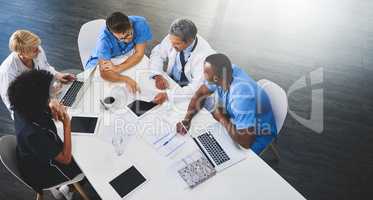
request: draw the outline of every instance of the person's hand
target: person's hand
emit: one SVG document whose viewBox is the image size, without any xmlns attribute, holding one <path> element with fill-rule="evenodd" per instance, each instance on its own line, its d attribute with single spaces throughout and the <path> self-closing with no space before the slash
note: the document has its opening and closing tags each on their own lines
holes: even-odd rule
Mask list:
<svg viewBox="0 0 373 200">
<path fill-rule="evenodd" d="M 74 74 L 66 73 L 60 73 L 58 79 L 61 83 L 65 84 L 70 82 L 76 80 L 76 78 Z"/>
<path fill-rule="evenodd" d="M 110 69 L 113 68 L 114 64 L 109 60 L 102 60 L 104 61 L 100 62 L 100 69 L 104 71 L 112 70 Z"/>
<path fill-rule="evenodd" d="M 165 102 L 168 98 L 167 95 L 168 94 L 163 92 L 158 94 L 154 97 L 153 102 L 157 104 L 161 104 Z"/>
<path fill-rule="evenodd" d="M 61 81 L 57 80 L 53 82 L 51 88 L 50 94 L 51 98 L 56 98 L 58 95 L 62 90 L 61 90 L 63 86 L 63 82 L 62 84 Z"/>
<path fill-rule="evenodd" d="M 107 61 L 102 61 L 101 65 L 100 66 L 100 70 L 101 72 L 105 72 L 120 73 L 119 68 L 120 67 L 118 67 L 111 62 L 110 60 L 105 60 Z"/>
<path fill-rule="evenodd" d="M 71 121 L 68 113 L 65 106 L 61 105 L 63 108 L 62 107 L 63 112 L 63 116 L 62 119 L 59 120 L 63 123 L 64 128 L 65 127 L 70 127 L 71 125 Z"/>
<path fill-rule="evenodd" d="M 57 99 L 51 99 L 49 103 L 49 108 L 50 108 L 53 119 L 60 121 L 64 118 L 64 113 L 66 109 L 64 107 Z"/>
<path fill-rule="evenodd" d="M 177 133 L 184 135 L 186 134 L 190 127 L 191 121 L 189 120 L 182 120 L 182 121 L 177 123 L 176 125 L 176 129 Z"/>
<path fill-rule="evenodd" d="M 131 93 L 135 94 L 137 92 L 141 92 L 139 87 L 137 83 L 135 82 L 137 81 L 135 81 L 129 77 L 128 76 L 125 82 L 126 86 Z"/>
<path fill-rule="evenodd" d="M 157 75 L 155 76 L 154 76 L 156 88 L 161 89 L 159 90 L 163 90 L 170 87 L 169 86 L 169 85 L 167 80 L 161 75 Z"/>
</svg>

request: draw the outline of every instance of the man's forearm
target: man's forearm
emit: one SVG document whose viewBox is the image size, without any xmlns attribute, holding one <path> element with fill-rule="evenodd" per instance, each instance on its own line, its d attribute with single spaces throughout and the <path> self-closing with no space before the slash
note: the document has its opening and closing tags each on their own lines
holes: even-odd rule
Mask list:
<svg viewBox="0 0 373 200">
<path fill-rule="evenodd" d="M 132 55 L 122 63 L 116 66 L 119 67 L 120 71 L 121 72 L 122 72 L 131 68 L 140 62 L 144 55 L 145 54 L 140 55 L 142 54 L 136 54 L 136 53 Z"/>
<path fill-rule="evenodd" d="M 205 85 L 202 85 L 195 93 L 192 98 L 188 107 L 187 114 L 186 114 L 184 119 L 190 121 L 201 109 L 206 97 L 210 95 L 211 93 Z"/>
<path fill-rule="evenodd" d="M 244 148 L 248 149 L 249 148 L 250 148 L 253 141 L 255 137 L 251 132 L 247 131 L 238 131 L 234 125 L 234 124 L 231 123 L 230 120 L 226 119 L 224 122 L 223 126 L 224 126 L 231 137 L 234 141 Z"/>
<path fill-rule="evenodd" d="M 188 109 L 184 119 L 190 121 L 191 121 L 194 116 L 199 112 L 201 105 L 198 105 L 198 98 L 201 98 L 198 96 L 193 96 L 188 107 Z"/>
<path fill-rule="evenodd" d="M 221 109 L 222 108 L 216 108 L 218 109 L 214 111 L 213 116 L 218 122 L 222 124 L 232 138 L 234 139 L 236 135 L 236 130 L 234 126 L 230 121 L 226 115 L 224 115 Z"/>
<path fill-rule="evenodd" d="M 108 81 L 115 82 L 125 82 L 129 79 L 127 78 L 129 77 L 125 76 L 112 72 L 101 72 L 101 77 L 106 80 Z"/>
<path fill-rule="evenodd" d="M 242 130 L 237 130 L 234 124 L 230 121 L 228 117 L 222 113 L 220 109 L 218 109 L 214 114 L 214 118 L 222 124 L 227 131 L 231 138 L 237 143 L 244 148 L 248 149 L 251 145 L 255 139 L 255 136 L 253 128 Z"/>
</svg>

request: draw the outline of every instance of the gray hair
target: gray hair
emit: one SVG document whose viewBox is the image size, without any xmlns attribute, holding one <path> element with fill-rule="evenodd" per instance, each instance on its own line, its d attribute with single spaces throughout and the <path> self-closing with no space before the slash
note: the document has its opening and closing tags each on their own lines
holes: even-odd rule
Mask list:
<svg viewBox="0 0 373 200">
<path fill-rule="evenodd" d="M 188 42 L 188 40 L 193 39 L 195 39 L 197 32 L 197 28 L 194 23 L 190 20 L 186 19 L 177 19 L 171 24 L 169 33 L 176 36 L 181 38 L 184 42 Z"/>
</svg>

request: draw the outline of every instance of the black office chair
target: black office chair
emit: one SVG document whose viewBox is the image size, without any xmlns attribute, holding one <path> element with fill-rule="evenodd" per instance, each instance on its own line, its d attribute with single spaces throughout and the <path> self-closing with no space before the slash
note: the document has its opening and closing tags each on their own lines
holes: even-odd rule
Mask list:
<svg viewBox="0 0 373 200">
<path fill-rule="evenodd" d="M 19 180 L 19 181 L 32 190 L 33 190 L 22 178 L 19 168 L 17 163 L 16 152 L 17 141 L 15 136 L 13 135 L 7 135 L 0 138 L 0 159 L 3 164 L 9 172 Z M 72 184 L 84 200 L 89 200 L 88 196 L 87 196 L 78 182 L 82 180 L 84 176 L 85 175 L 81 174 L 70 181 L 64 182 L 55 186 L 48 188 L 42 189 L 45 191 L 49 191 L 53 189 L 55 189 L 62 186 L 63 185 L 67 185 Z M 43 195 L 38 193 L 36 195 L 36 200 L 41 200 L 43 199 Z"/>
</svg>

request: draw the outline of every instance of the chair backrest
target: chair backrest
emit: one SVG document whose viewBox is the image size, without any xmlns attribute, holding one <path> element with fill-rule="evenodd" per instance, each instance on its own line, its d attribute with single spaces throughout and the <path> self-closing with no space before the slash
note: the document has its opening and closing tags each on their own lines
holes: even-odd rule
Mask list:
<svg viewBox="0 0 373 200">
<path fill-rule="evenodd" d="M 82 64 L 83 68 L 84 67 L 90 56 L 93 50 L 96 46 L 96 42 L 98 38 L 101 29 L 105 24 L 106 21 L 103 19 L 96 19 L 83 24 L 80 30 L 78 37 L 78 44 L 79 52 Z"/>
<path fill-rule="evenodd" d="M 12 135 L 7 135 L 0 138 L 0 159 L 3 164 L 9 172 L 13 175 L 20 181 L 29 188 L 32 189 L 22 178 L 18 167 L 16 153 L 16 149 L 17 143 L 16 136 Z"/>
<path fill-rule="evenodd" d="M 286 117 L 288 109 L 288 100 L 286 92 L 278 85 L 275 83 L 271 81 L 264 79 L 262 79 L 257 82 L 260 87 L 265 91 L 269 98 L 274 116 L 276 122 L 277 132 L 278 133 L 279 133 L 282 127 Z"/>
<path fill-rule="evenodd" d="M 32 187 L 27 184 L 22 178 L 17 162 L 16 151 L 17 141 L 16 136 L 12 135 L 7 135 L 0 138 L 0 159 L 3 164 L 9 172 L 25 185 L 32 190 Z M 57 188 L 63 185 L 67 185 L 81 181 L 84 177 L 84 175 L 83 174 L 79 174 L 73 179 L 48 188 L 42 189 L 45 190 L 49 190 L 53 188 Z"/>
</svg>

